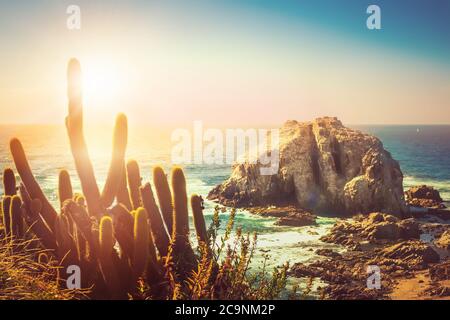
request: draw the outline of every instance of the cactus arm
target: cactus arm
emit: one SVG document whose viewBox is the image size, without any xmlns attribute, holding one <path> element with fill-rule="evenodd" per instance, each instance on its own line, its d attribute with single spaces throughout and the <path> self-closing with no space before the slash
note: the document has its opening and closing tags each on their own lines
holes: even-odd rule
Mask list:
<svg viewBox="0 0 450 320">
<path fill-rule="evenodd" d="M 66 201 L 62 210 L 64 214 L 69 215 L 74 222 L 77 230 L 80 234 L 86 241 L 88 245 L 88 249 L 90 256 L 91 260 L 96 258 L 98 243 L 93 235 L 92 228 L 92 223 L 88 213 L 84 207 L 74 201 Z"/>
<path fill-rule="evenodd" d="M 162 215 L 168 230 L 171 235 L 173 228 L 173 212 L 172 197 L 166 175 L 163 170 L 160 166 L 156 166 L 153 170 L 153 180 L 158 200 Z"/>
<path fill-rule="evenodd" d="M 136 279 L 142 275 L 146 269 L 149 257 L 150 239 L 150 235 L 147 217 L 148 215 L 144 208 L 138 208 L 135 214 L 134 221 L 134 251 L 132 267 L 133 271 L 133 275 L 135 279 Z"/>
<path fill-rule="evenodd" d="M 164 223 L 160 211 L 155 202 L 154 196 L 150 184 L 146 183 L 143 187 L 140 188 L 142 201 L 145 208 L 149 216 L 150 225 L 155 242 L 157 248 L 160 256 L 166 256 L 170 240 L 167 232 L 165 228 Z"/>
<path fill-rule="evenodd" d="M 16 181 L 15 176 L 13 170 L 9 168 L 5 168 L 3 172 L 3 176 L 4 194 L 7 195 L 12 196 L 16 194 Z"/>
<path fill-rule="evenodd" d="M 173 240 L 176 236 L 188 236 L 189 232 L 189 228 L 187 199 L 186 184 L 185 177 L 183 172 L 180 167 L 175 167 L 172 171 L 172 179 L 173 201 L 174 210 L 173 211 L 173 232 L 172 236 Z"/>
<path fill-rule="evenodd" d="M 101 272 L 106 285 L 110 288 L 112 295 L 116 295 L 120 286 L 118 275 L 113 262 L 114 246 L 115 240 L 113 234 L 113 223 L 111 217 L 107 216 L 103 216 L 100 221 L 99 242 L 99 255 Z"/>
<path fill-rule="evenodd" d="M 40 214 L 42 205 L 39 199 L 31 199 L 30 196 L 22 183 L 19 187 L 19 191 L 24 205 L 25 216 L 25 220 L 28 226 L 41 242 L 46 249 L 56 250 L 57 247 L 53 232 L 52 231 L 45 222 Z"/>
<path fill-rule="evenodd" d="M 173 229 L 171 247 L 169 251 L 171 251 L 175 269 L 180 278 L 181 282 L 183 282 L 189 277 L 196 266 L 196 258 L 189 241 L 189 226 L 187 197 L 185 176 L 181 168 L 175 167 L 172 171 L 172 181 L 173 203 L 174 208 L 173 213 Z"/>
<path fill-rule="evenodd" d="M 207 234 L 207 231 L 203 214 L 203 201 L 200 196 L 199 196 L 195 194 L 191 196 L 191 206 L 193 214 L 193 218 L 197 236 L 199 242 L 202 242 L 208 245 L 209 241 Z"/>
<path fill-rule="evenodd" d="M 2 201 L 2 214 L 3 224 L 5 232 L 5 236 L 8 237 L 10 236 L 11 226 L 10 214 L 11 202 L 12 197 L 10 196 L 4 196 L 4 197 Z"/>
<path fill-rule="evenodd" d="M 93 216 L 99 217 L 103 211 L 101 206 L 100 197 L 100 193 L 97 184 L 85 141 L 83 131 L 82 93 L 81 90 L 81 68 L 79 62 L 75 59 L 70 59 L 68 67 L 68 92 L 69 106 L 68 115 L 66 118 L 66 126 L 72 153 L 74 160 L 76 169 L 80 180 L 83 193 L 86 198 L 89 213 Z"/>
<path fill-rule="evenodd" d="M 119 114 L 116 118 L 113 139 L 113 147 L 112 156 L 109 169 L 108 174 L 105 185 L 102 192 L 101 197 L 102 203 L 104 207 L 109 207 L 113 202 L 115 197 L 118 196 L 119 185 L 122 178 L 122 171 L 124 167 L 124 162 L 125 154 L 127 143 L 127 117 L 123 114 Z"/>
<path fill-rule="evenodd" d="M 42 205 L 41 214 L 52 231 L 53 229 L 57 213 L 51 205 L 34 177 L 28 162 L 23 148 L 21 143 L 18 139 L 14 138 L 10 141 L 10 147 L 14 162 L 23 184 L 32 199 L 39 199 Z"/>
<path fill-rule="evenodd" d="M 125 206 L 128 210 L 132 210 L 133 209 L 131 203 L 130 196 L 127 185 L 127 175 L 126 171 L 125 164 L 123 164 L 121 172 L 121 175 L 118 188 L 117 197 L 117 201 Z"/>
<path fill-rule="evenodd" d="M 66 170 L 62 170 L 59 172 L 58 185 L 58 198 L 59 196 L 60 204 L 61 208 L 62 208 L 64 201 L 68 200 L 73 198 L 73 192 L 70 178 L 69 174 Z"/>
<path fill-rule="evenodd" d="M 139 188 L 141 185 L 141 178 L 138 163 L 134 160 L 130 160 L 127 164 L 127 173 L 128 183 L 133 209 L 136 209 L 142 206 Z"/>
<path fill-rule="evenodd" d="M 113 221 L 114 231 L 114 235 L 120 245 L 122 256 L 124 256 L 128 259 L 132 259 L 134 247 L 133 238 L 134 216 L 121 204 L 117 204 L 111 209 L 111 213 Z"/>
<path fill-rule="evenodd" d="M 13 238 L 18 239 L 22 239 L 23 237 L 23 233 L 24 225 L 23 227 L 22 207 L 21 209 L 22 202 L 19 196 L 15 195 L 11 197 L 10 211 L 9 209 L 10 219 L 10 234 Z"/>
<path fill-rule="evenodd" d="M 76 245 L 72 236 L 69 229 L 70 227 L 67 215 L 58 215 L 58 216 L 55 222 L 55 237 L 58 245 L 57 252 L 59 258 L 61 263 L 65 266 L 79 263 L 78 256 L 78 251 Z"/>
</svg>

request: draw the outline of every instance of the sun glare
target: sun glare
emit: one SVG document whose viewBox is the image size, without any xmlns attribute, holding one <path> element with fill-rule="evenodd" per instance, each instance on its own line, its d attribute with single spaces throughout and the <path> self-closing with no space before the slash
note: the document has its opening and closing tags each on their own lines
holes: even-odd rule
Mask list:
<svg viewBox="0 0 450 320">
<path fill-rule="evenodd" d="M 114 108 L 120 104 L 126 94 L 128 82 L 126 73 L 121 70 L 118 65 L 110 61 L 100 60 L 95 60 L 83 62 L 82 78 L 83 84 L 83 97 L 84 103 L 93 109 Z"/>
</svg>

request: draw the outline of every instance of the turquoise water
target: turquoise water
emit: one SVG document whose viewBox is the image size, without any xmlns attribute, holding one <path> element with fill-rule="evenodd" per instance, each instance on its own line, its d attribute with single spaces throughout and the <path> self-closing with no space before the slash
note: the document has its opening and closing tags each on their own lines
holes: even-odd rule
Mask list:
<svg viewBox="0 0 450 320">
<path fill-rule="evenodd" d="M 428 184 L 437 188 L 445 200 L 450 200 L 450 126 L 355 126 L 355 128 L 372 133 L 382 140 L 386 149 L 390 151 L 395 159 L 399 160 L 405 176 L 405 187 L 418 184 Z M 64 127 L 59 126 L 0 126 L 0 168 L 7 166 L 13 167 L 8 147 L 8 140 L 14 136 L 20 138 L 23 144 L 33 171 L 48 198 L 58 207 L 56 192 L 58 171 L 63 168 L 68 169 L 71 175 L 75 191 L 80 191 L 80 186 L 75 172 Z M 275 219 L 256 216 L 240 210 L 236 216 L 236 226 L 240 226 L 244 232 L 257 232 L 259 250 L 252 269 L 256 270 L 260 265 L 262 252 L 268 253 L 270 257 L 269 266 L 279 265 L 287 261 L 291 263 L 300 262 L 309 262 L 318 258 L 313 252 L 319 248 L 331 248 L 342 252 L 342 247 L 323 243 L 319 239 L 336 221 L 331 218 L 319 218 L 317 227 L 286 227 L 274 225 Z M 127 157 L 135 159 L 139 162 L 144 182 L 151 181 L 151 168 L 156 164 L 162 164 L 168 171 L 170 167 L 170 131 L 162 131 L 155 134 L 155 130 L 144 127 L 134 128 L 130 130 Z M 188 181 L 188 192 L 201 194 L 205 198 L 211 188 L 225 180 L 232 171 L 229 165 L 190 165 L 184 167 Z M 111 148 L 111 128 L 88 129 L 87 133 L 89 150 L 99 184 L 103 185 L 109 163 Z M 210 222 L 215 204 L 207 201 L 205 215 L 208 223 Z M 221 214 L 222 225 L 225 226 L 228 218 L 228 214 Z M 291 284 L 299 280 L 290 279 Z"/>
</svg>

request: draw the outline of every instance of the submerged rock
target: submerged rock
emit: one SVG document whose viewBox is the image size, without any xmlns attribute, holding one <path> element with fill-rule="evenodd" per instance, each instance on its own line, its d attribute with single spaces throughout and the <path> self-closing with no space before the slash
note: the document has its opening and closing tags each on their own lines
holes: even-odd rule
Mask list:
<svg viewBox="0 0 450 320">
<path fill-rule="evenodd" d="M 283 207 L 263 207 L 249 208 L 249 212 L 255 214 L 262 216 L 273 217 L 279 218 L 275 223 L 277 225 L 290 226 L 294 226 L 298 227 L 303 226 L 315 225 L 317 216 L 310 213 L 294 206 L 287 206 Z"/>
<path fill-rule="evenodd" d="M 297 205 L 308 210 L 350 214 L 380 211 L 402 216 L 406 209 L 404 199 L 402 182 L 403 178 L 399 165 L 384 148 L 380 140 L 373 136 L 345 127 L 335 118 L 325 117 L 308 122 L 287 121 L 281 129 L 279 151 L 280 160 L 278 173 L 273 175 L 261 175 L 260 170 L 263 166 L 259 163 L 253 164 L 245 163 L 236 165 L 229 179 L 216 187 L 209 193 L 208 198 L 226 205 L 242 207 L 284 204 L 288 203 Z"/>
</svg>

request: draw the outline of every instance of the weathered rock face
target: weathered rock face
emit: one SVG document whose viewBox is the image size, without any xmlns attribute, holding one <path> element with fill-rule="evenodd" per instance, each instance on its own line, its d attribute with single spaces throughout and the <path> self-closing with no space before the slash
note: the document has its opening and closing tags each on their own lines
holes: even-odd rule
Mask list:
<svg viewBox="0 0 450 320">
<path fill-rule="evenodd" d="M 260 164 L 239 164 L 235 167 L 229 179 L 212 190 L 207 198 L 217 200 L 225 205 L 234 205 L 240 207 L 292 203 L 309 210 L 351 214 L 379 211 L 390 213 L 400 216 L 405 210 L 402 181 L 403 177 L 399 165 L 384 148 L 380 140 L 373 136 L 344 127 L 340 121 L 335 118 L 326 117 L 310 122 L 287 121 L 280 131 L 280 143 L 279 147 L 280 163 L 278 173 L 274 175 L 260 175 Z"/>
</svg>

